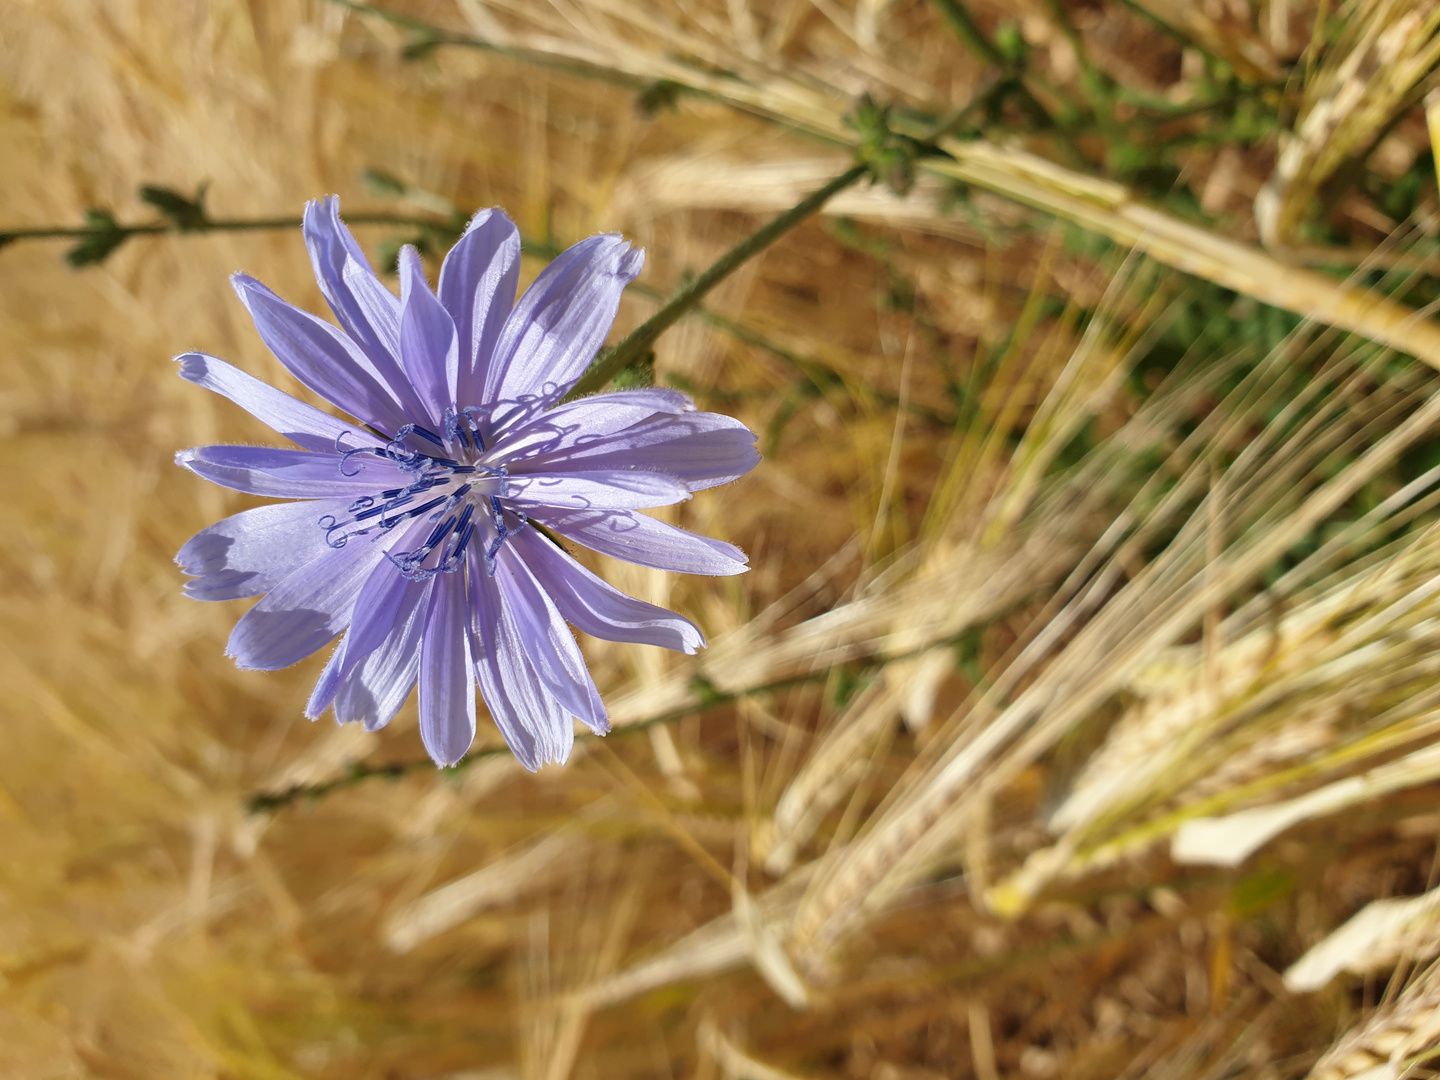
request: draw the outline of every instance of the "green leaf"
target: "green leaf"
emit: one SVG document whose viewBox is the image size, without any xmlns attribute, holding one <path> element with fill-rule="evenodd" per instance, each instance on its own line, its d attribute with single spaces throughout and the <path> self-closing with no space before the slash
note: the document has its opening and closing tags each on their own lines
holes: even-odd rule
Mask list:
<svg viewBox="0 0 1440 1080">
<path fill-rule="evenodd" d="M 612 381 L 612 387 L 616 390 L 646 388 L 655 386 L 654 353 L 651 349 L 619 372 Z"/>
<path fill-rule="evenodd" d="M 1243 919 L 1258 914 L 1286 897 L 1293 891 L 1295 883 L 1293 874 L 1286 870 L 1265 870 L 1245 876 L 1234 885 L 1229 900 L 1229 907 L 1234 917 Z"/>
<path fill-rule="evenodd" d="M 138 190 L 139 198 L 159 211 L 180 231 L 185 232 L 203 230 L 209 222 L 202 202 L 206 186 L 202 184 L 197 190 L 194 199 L 188 198 L 169 188 L 153 185 L 143 185 Z"/>
<path fill-rule="evenodd" d="M 129 233 L 121 228 L 109 212 L 99 208 L 90 208 L 85 211 L 85 225 L 91 231 L 66 253 L 66 259 L 70 266 L 77 269 L 89 265 L 98 265 L 107 259 L 128 237 Z"/>
<path fill-rule="evenodd" d="M 402 58 L 408 61 L 416 61 L 428 58 L 440 45 L 444 44 L 443 40 L 433 33 L 425 31 L 417 31 L 406 44 L 401 52 Z"/>
<path fill-rule="evenodd" d="M 679 99 L 686 89 L 683 85 L 670 80 L 659 79 L 638 94 L 635 104 L 636 110 L 646 117 L 652 117 L 664 110 L 674 111 L 677 107 Z"/>
<path fill-rule="evenodd" d="M 702 674 L 696 673 L 690 679 L 689 688 L 702 704 L 708 706 L 719 704 L 727 700 L 726 696 L 708 679 Z"/>
<path fill-rule="evenodd" d="M 407 244 L 413 245 L 422 256 L 436 257 L 438 253 L 430 231 L 423 230 L 406 237 L 390 237 L 382 241 L 379 247 L 380 264 L 387 274 L 398 274 L 400 249 Z"/>
<path fill-rule="evenodd" d="M 1018 68 L 1024 65 L 1028 52 L 1028 46 L 1017 23 L 1011 22 L 1004 22 L 997 27 L 994 40 L 997 50 L 1013 67 Z"/>
<path fill-rule="evenodd" d="M 363 174 L 363 180 L 367 188 L 373 193 L 379 196 L 397 198 L 404 198 L 408 191 L 407 185 L 395 175 L 385 171 L 373 168 L 367 168 Z"/>
<path fill-rule="evenodd" d="M 892 131 L 889 124 L 890 109 L 878 105 L 867 92 L 860 97 L 845 118 L 845 123 L 860 135 L 860 143 L 856 150 L 856 160 L 868 166 L 874 180 L 883 183 L 898 194 L 906 194 L 913 187 L 915 172 L 914 160 L 922 150 L 921 144 L 914 139 Z"/>
</svg>

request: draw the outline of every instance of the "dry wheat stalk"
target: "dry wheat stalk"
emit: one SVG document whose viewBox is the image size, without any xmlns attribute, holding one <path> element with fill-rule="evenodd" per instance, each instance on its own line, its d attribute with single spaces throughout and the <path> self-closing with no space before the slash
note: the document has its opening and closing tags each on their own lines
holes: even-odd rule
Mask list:
<svg viewBox="0 0 1440 1080">
<path fill-rule="evenodd" d="M 1036 852 L 998 894 L 1010 908 L 1033 896 L 1052 878 L 1086 873 L 1161 839 L 1178 828 L 1171 854 L 1178 861 L 1236 864 L 1275 834 L 1301 820 L 1426 781 L 1435 772 L 1430 749 L 1291 800 L 1218 819 L 1198 818 L 1199 813 L 1283 790 L 1287 783 L 1353 767 L 1424 738 L 1435 726 L 1434 672 L 1437 536 L 1433 528 L 1409 541 L 1377 568 L 1368 568 L 1292 610 L 1273 627 L 1258 629 L 1225 647 L 1213 672 L 1205 672 L 1195 649 L 1176 650 L 1130 684 L 1144 699 L 1129 710 L 1087 765 L 1049 823 L 1064 833 L 1055 847 Z M 1358 732 L 1336 729 L 1340 715 L 1359 717 L 1367 726 Z"/>
<path fill-rule="evenodd" d="M 1180 29 L 1206 50 L 1229 61 L 1243 77 L 1253 81 L 1273 80 L 1280 70 L 1273 48 L 1257 34 L 1248 19 L 1238 18 L 1232 5 L 1187 3 L 1182 0 L 1137 0 L 1137 6 L 1164 22 Z"/>
<path fill-rule="evenodd" d="M 1424 1056 L 1427 1060 L 1440 1042 L 1440 970 L 1433 967 L 1408 987 L 1393 1003 L 1374 1010 L 1333 1045 L 1309 1072 L 1307 1080 L 1398 1080 L 1407 1075 L 1414 1060 Z"/>
<path fill-rule="evenodd" d="M 996 549 L 994 538 L 1009 534 L 1015 522 L 1024 516 L 1044 470 L 1084 417 L 1094 414 L 1128 366 L 1123 352 L 1103 344 L 1104 316 L 1095 319 L 1048 391 L 1009 462 L 995 463 L 994 452 L 1002 441 L 996 434 L 1014 424 L 1014 412 L 999 405 L 999 418 L 1008 422 L 985 424 L 983 445 L 966 440 L 948 465 L 949 475 L 964 480 L 963 487 L 943 482 L 929 509 L 934 531 L 942 535 L 916 573 L 914 587 L 901 587 L 916 598 L 924 591 L 950 609 L 944 625 L 953 633 L 986 618 L 968 596 L 943 593 L 935 570 L 951 560 L 967 565 L 979 580 L 1011 582 L 1014 593 L 989 608 L 996 612 L 1023 596 L 1024 580 L 1047 573 L 1040 567 L 1029 568 L 1026 555 L 1062 549 L 1057 532 L 1077 533 L 1073 515 L 1042 517 L 1041 536 L 1017 549 Z M 866 774 L 869 751 L 906 708 L 909 694 L 933 700 L 935 679 L 947 669 L 943 650 L 933 652 L 934 661 L 887 665 L 877 686 L 854 700 L 820 740 L 777 804 L 763 857 L 769 873 L 783 874 L 824 817 Z M 922 617 L 926 609 L 911 607 L 891 630 L 899 652 L 924 647 L 938 638 Z M 1134 268 L 1117 276 L 1106 297 L 1112 305 L 1125 295 Z M 1011 349 L 991 385 L 1004 387 L 1020 351 Z M 1077 503 L 1098 493 L 1088 474 L 1075 479 Z M 997 469 L 1000 474 L 990 497 L 971 479 Z"/>
<path fill-rule="evenodd" d="M 396 953 L 407 952 L 419 944 L 457 925 L 486 908 L 511 902 L 526 891 L 545 883 L 547 872 L 558 862 L 573 854 L 579 846 L 575 837 L 565 833 L 554 833 L 531 843 L 462 878 L 456 879 L 412 902 L 386 920 L 382 932 L 387 948 Z"/>
<path fill-rule="evenodd" d="M 1342 972 L 1363 975 L 1386 970 L 1402 960 L 1426 962 L 1440 954 L 1440 890 L 1433 890 L 1418 897 L 1372 902 L 1310 949 L 1284 973 L 1285 986 L 1293 992 L 1308 992 L 1321 989 Z"/>
<path fill-rule="evenodd" d="M 1283 139 L 1273 174 L 1255 199 L 1255 217 L 1266 245 L 1288 243 L 1325 185 L 1349 159 L 1363 158 L 1400 113 L 1412 106 L 1440 57 L 1440 4 L 1422 0 L 1365 0 L 1349 18 L 1344 39 L 1307 82 L 1304 102 L 1293 133 Z"/>
<path fill-rule="evenodd" d="M 918 163 L 921 171 L 968 182 L 1073 222 L 1147 254 L 1158 261 L 1323 323 L 1359 333 L 1440 366 L 1440 331 L 1411 310 L 1384 297 L 1284 263 L 1267 254 L 1139 203 L 1121 185 L 1080 174 L 1019 149 L 984 141 L 941 140 L 949 158 L 924 158 Z M 842 119 L 860 85 L 826 82 L 821 71 L 805 70 L 803 74 L 760 66 L 737 49 L 677 29 L 666 34 L 673 43 L 676 34 L 698 56 L 724 56 L 724 69 L 743 74 L 742 79 L 716 77 L 648 51 L 610 31 L 578 38 L 517 29 L 503 43 L 649 80 L 666 80 L 848 147 L 854 140 Z M 531 6 L 505 4 L 507 10 L 523 19 Z"/>
<path fill-rule="evenodd" d="M 744 1053 L 736 1044 L 721 1033 L 712 1018 L 707 1017 L 701 1024 L 697 1032 L 696 1041 L 701 1051 L 711 1056 L 720 1067 L 721 1075 L 727 1080 L 798 1080 L 795 1076 Z"/>
<path fill-rule="evenodd" d="M 753 959 L 754 935 L 744 928 L 733 910 L 710 921 L 656 955 L 591 983 L 575 992 L 592 1008 L 599 1009 L 625 1001 L 659 987 L 731 970 Z M 802 865 L 764 893 L 749 900 L 754 910 L 747 915 L 769 926 L 783 926 L 790 920 L 800 895 L 809 881 L 813 867 Z"/>
<path fill-rule="evenodd" d="M 796 916 L 795 945 L 808 968 L 821 968 L 833 943 L 866 920 L 937 852 L 976 799 L 994 790 L 1102 702 L 1238 586 L 1249 581 L 1299 537 L 1342 505 L 1352 491 L 1440 421 L 1440 397 L 1429 397 L 1402 423 L 1382 411 L 1354 429 L 1332 400 L 1291 435 L 1286 429 L 1291 411 L 1300 408 L 1303 394 L 1270 425 L 1269 436 L 1251 440 L 1228 471 L 1226 516 L 1237 532 L 1220 566 L 1206 566 L 1204 517 L 1192 515 L 1169 546 L 1107 601 L 1030 684 L 1004 705 L 1005 683 L 1025 669 L 1024 655 L 967 716 L 965 736 L 895 793 L 863 837 L 830 859 Z M 1293 486 L 1338 445 L 1362 446 L 1372 444 L 1335 478 L 1298 498 Z M 1030 648 L 1038 654 L 1046 636 L 1061 633 L 1068 620 L 1056 617 Z M 1189 491 L 1201 488 L 1201 466 L 1191 465 Z M 1417 396 L 1402 388 L 1398 399 L 1414 409 Z M 1113 570 L 1100 575 L 1092 591 L 1117 576 Z M 1188 488 L 1183 478 L 1161 507 Z M 1330 373 L 1343 386 L 1349 378 L 1343 367 Z M 1257 384 L 1251 407 L 1270 393 Z M 1090 601 L 1084 594 L 1075 602 L 1077 616 Z M 1224 426 L 1205 437 L 1224 438 Z"/>
<path fill-rule="evenodd" d="M 1440 777 L 1440 749 L 1432 745 L 1392 763 L 1318 789 L 1297 798 L 1220 818 L 1197 817 L 1184 822 L 1176 831 L 1171 850 L 1173 859 L 1180 863 L 1236 866 L 1270 839 L 1295 824 L 1369 802 L 1395 791 L 1428 783 Z M 1430 713 L 1428 728 L 1435 728 L 1435 713 Z"/>
<path fill-rule="evenodd" d="M 593 847 L 586 858 L 572 860 L 567 921 L 552 921 L 548 908 L 532 909 L 521 1010 L 521 1074 L 528 1080 L 565 1080 L 573 1070 L 585 1030 L 595 1007 L 593 999 L 574 990 L 610 975 L 619 962 L 642 909 L 642 898 L 655 861 L 649 857 L 626 860 L 622 873 L 617 851 Z M 608 893 L 613 901 L 607 905 L 595 901 Z"/>
</svg>

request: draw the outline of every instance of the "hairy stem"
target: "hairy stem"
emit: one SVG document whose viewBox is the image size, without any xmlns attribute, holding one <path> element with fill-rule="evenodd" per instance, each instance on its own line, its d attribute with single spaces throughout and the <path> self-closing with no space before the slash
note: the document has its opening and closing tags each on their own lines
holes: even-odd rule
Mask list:
<svg viewBox="0 0 1440 1080">
<path fill-rule="evenodd" d="M 317 800 L 336 791 L 374 778 L 385 777 L 396 779 L 415 772 L 433 771 L 437 768 L 431 758 L 424 758 L 373 765 L 353 763 L 345 774 L 328 781 L 311 784 L 300 784 L 278 791 L 253 793 L 245 801 L 245 810 L 251 814 L 271 812 L 303 799 Z M 758 686 L 731 692 L 722 692 L 705 682 L 701 701 L 697 704 L 657 715 L 615 730 L 612 735 L 619 736 L 701 713 L 711 708 L 732 703 L 743 698 L 777 692 L 798 685 L 822 681 L 830 676 L 832 669 L 826 668 Z M 471 751 L 452 766 L 458 771 L 478 761 L 512 753 L 507 745 L 499 744 Z M 581 733 L 579 738 L 595 738 L 588 733 Z"/>
<path fill-rule="evenodd" d="M 560 57 L 530 48 L 502 44 L 471 35 L 450 31 L 427 21 L 354 0 L 328 0 L 333 4 L 358 14 L 374 16 L 415 35 L 410 52 L 424 51 L 441 46 L 451 46 L 489 52 L 539 66 L 638 90 L 646 88 L 651 84 L 646 80 L 615 69 Z"/>
<path fill-rule="evenodd" d="M 677 291 L 659 311 L 615 346 L 602 352 L 571 391 L 571 398 L 600 390 L 616 375 L 648 352 L 658 337 L 692 308 L 710 291 L 750 258 L 817 212 L 831 198 L 869 173 L 870 166 L 858 163 L 774 219 L 733 248 L 692 281 Z"/>
<path fill-rule="evenodd" d="M 304 220 L 299 217 L 249 219 L 209 219 L 183 227 L 171 221 L 146 224 L 105 226 L 45 226 L 29 228 L 0 229 L 0 245 L 22 240 L 65 239 L 81 240 L 102 235 L 115 235 L 127 238 L 134 236 L 174 233 L 194 233 L 254 231 L 300 228 Z M 452 223 L 436 219 L 383 213 L 345 214 L 345 222 L 354 225 L 374 224 L 447 229 Z"/>
</svg>

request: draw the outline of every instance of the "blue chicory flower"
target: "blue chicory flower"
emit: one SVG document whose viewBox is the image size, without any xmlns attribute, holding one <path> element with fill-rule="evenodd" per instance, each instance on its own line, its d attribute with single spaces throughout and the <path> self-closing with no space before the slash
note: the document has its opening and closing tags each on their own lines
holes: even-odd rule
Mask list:
<svg viewBox="0 0 1440 1080">
<path fill-rule="evenodd" d="M 574 560 L 552 537 L 649 567 L 717 576 L 745 571 L 745 555 L 730 544 L 688 533 L 641 513 L 743 475 L 758 462 L 754 434 L 732 418 L 695 410 L 685 395 L 666 389 L 632 389 L 560 403 L 597 353 L 614 319 L 622 290 L 639 272 L 644 256 L 616 235 L 593 235 L 557 257 L 515 302 L 521 246 L 515 225 L 499 210 L 481 211 L 445 259 L 433 292 L 414 247 L 401 250 L 399 299 L 379 281 L 339 216 L 338 198 L 309 203 L 303 228 L 317 280 L 343 330 L 287 303 L 246 274 L 231 279 L 267 347 L 298 380 L 364 425 L 353 424 L 320 411 L 212 356 L 193 352 L 178 357 L 182 377 L 227 397 L 300 447 L 206 446 L 177 453 L 177 463 L 216 483 L 245 493 L 301 500 L 248 509 L 198 533 L 177 554 L 192 598 L 214 600 L 264 596 L 235 626 L 226 649 L 240 668 L 274 670 L 293 664 L 344 633 L 306 707 L 312 720 L 333 706 L 337 719 L 378 729 L 392 720 L 418 681 L 421 736 L 436 763 L 451 765 L 465 754 L 476 733 L 476 680 L 488 710 L 519 761 L 529 769 L 566 759 L 573 742 L 572 715 L 603 735 L 607 714 L 567 622 L 592 636 L 694 652 L 705 643 L 698 627 L 675 613 L 623 595 Z"/>
</svg>

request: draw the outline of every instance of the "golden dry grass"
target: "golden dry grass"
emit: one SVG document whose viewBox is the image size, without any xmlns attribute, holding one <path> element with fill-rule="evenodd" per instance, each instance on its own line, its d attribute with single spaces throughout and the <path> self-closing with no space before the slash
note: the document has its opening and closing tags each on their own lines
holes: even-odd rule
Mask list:
<svg viewBox="0 0 1440 1080">
<path fill-rule="evenodd" d="M 618 730 L 535 777 L 498 753 L 443 774 L 427 767 L 347 782 L 348 771 L 419 759 L 413 703 L 378 736 L 300 718 L 320 659 L 278 673 L 236 672 L 222 646 L 244 604 L 185 600 L 172 554 L 191 533 L 246 503 L 172 467 L 173 452 L 202 442 L 267 440 L 257 422 L 175 378 L 169 357 L 197 347 L 295 389 L 252 331 L 225 278 L 242 268 L 311 310 L 322 308 L 298 230 L 133 238 L 100 266 L 72 272 L 50 240 L 0 249 L 0 703 L 0 1078 L 515 1078 L 1259 1078 L 1423 1075 L 1435 1046 L 1438 656 L 1434 479 L 1440 335 L 1421 303 L 1440 211 L 1432 180 L 1402 224 L 1355 191 L 1317 211 L 1313 199 L 1346 166 L 1399 177 L 1428 154 L 1420 98 L 1435 82 L 1435 5 L 1164 2 L 971 4 L 985 29 L 1018 19 L 1040 105 L 1079 93 L 1076 45 L 1128 90 L 1182 106 L 1198 92 L 1194 57 L 1208 48 L 1249 86 L 1287 73 L 1297 107 L 1276 137 L 1186 147 L 1176 188 L 1205 212 L 1188 216 L 1101 173 L 1094 145 L 1061 162 L 1037 138 L 944 140 L 908 195 L 858 187 L 744 268 L 659 342 L 655 376 L 752 425 L 767 458 L 751 477 L 685 503 L 675 520 L 745 546 L 755 569 L 737 580 L 682 578 L 596 561 L 617 586 L 695 617 L 713 644 L 696 659 L 585 641 Z M 419 0 L 391 8 L 511 50 L 440 47 L 402 58 L 413 31 L 325 0 L 14 0 L 0 36 L 0 228 L 74 222 L 92 205 L 144 220 L 137 184 L 207 189 L 214 214 L 271 218 L 338 191 L 348 212 L 503 206 L 537 242 L 621 229 L 649 251 L 617 329 L 635 326 L 670 288 L 847 164 L 856 135 L 843 120 L 858 94 L 938 114 L 965 104 L 986 77 L 927 3 L 901 0 Z M 1264 301 L 1306 318 L 1269 337 L 1199 335 L 1153 362 L 1214 284 L 1239 328 Z M 364 186 L 366 169 L 385 170 L 419 193 L 403 205 Z M 1318 217 L 1352 238 L 1344 250 L 1302 242 Z M 675 108 L 637 110 L 635 84 L 676 90 Z M 314 786 L 318 791 L 253 810 L 250 796 Z M 357 227 L 372 254 L 404 230 Z M 1366 263 L 1351 279 L 1313 267 Z"/>
</svg>

